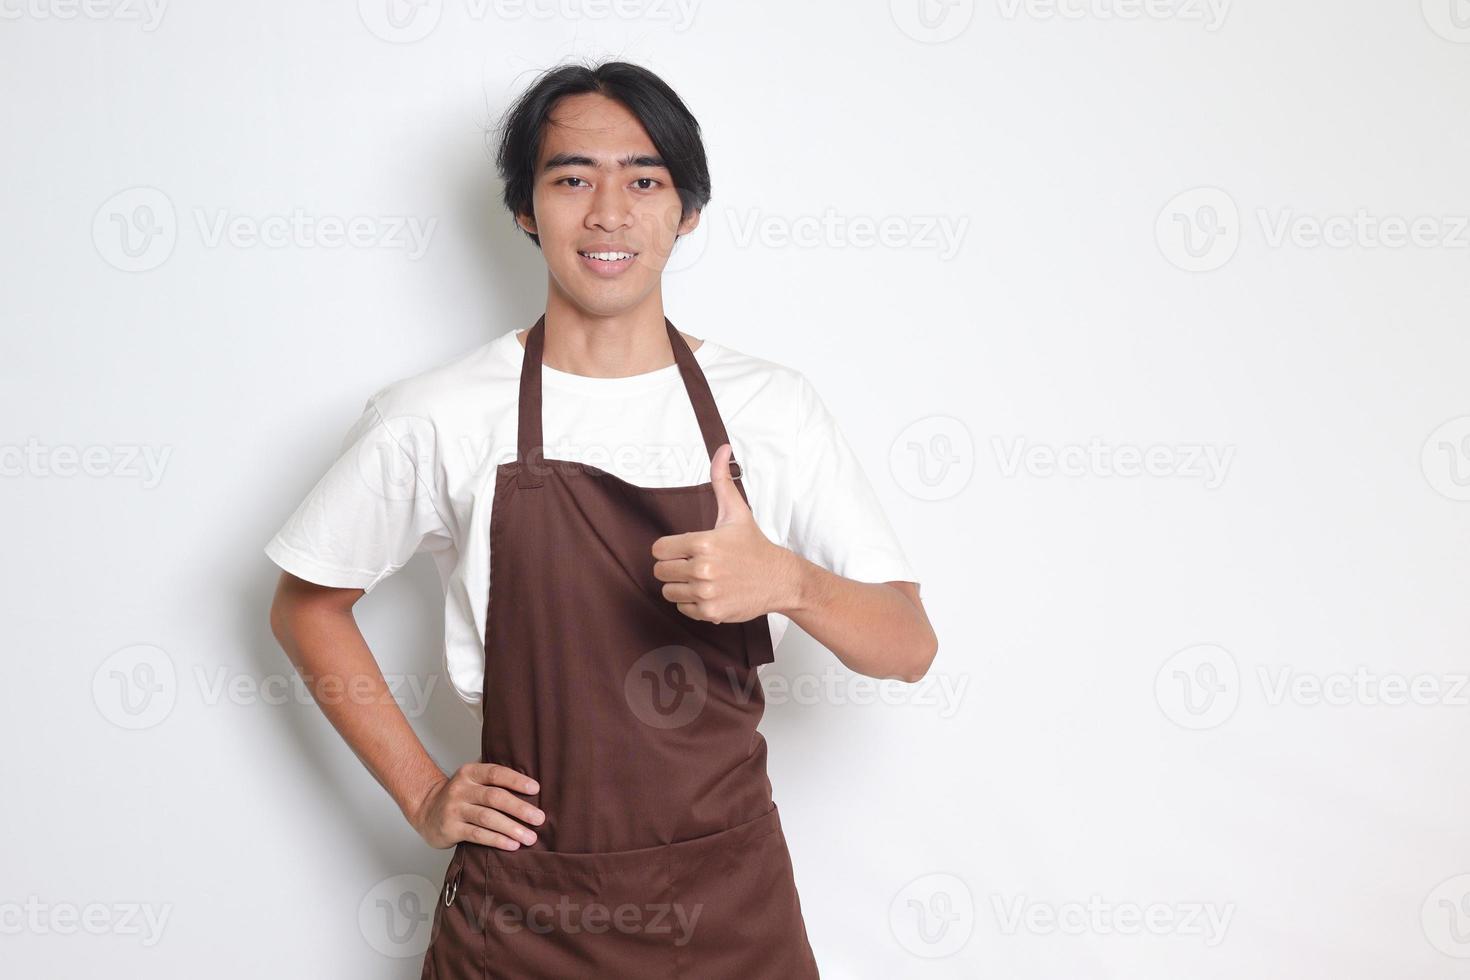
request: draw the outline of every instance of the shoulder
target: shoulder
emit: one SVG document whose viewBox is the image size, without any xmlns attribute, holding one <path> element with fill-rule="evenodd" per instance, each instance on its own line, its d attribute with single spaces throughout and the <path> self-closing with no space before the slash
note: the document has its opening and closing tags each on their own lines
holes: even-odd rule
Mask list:
<svg viewBox="0 0 1470 980">
<path fill-rule="evenodd" d="M 815 399 L 815 392 L 809 379 L 800 369 L 706 338 L 703 344 L 695 353 L 713 390 L 723 403 L 729 402 L 734 407 L 750 405 L 779 412 L 789 421 L 805 417 Z"/>
<path fill-rule="evenodd" d="M 433 423 L 458 417 L 466 405 L 488 406 L 507 392 L 515 393 L 519 376 L 519 362 L 508 353 L 508 346 L 519 347 L 514 337 L 515 330 L 508 330 L 490 341 L 415 373 L 401 377 L 379 387 L 367 399 L 366 410 L 386 421 L 394 419 L 418 419 Z"/>
</svg>

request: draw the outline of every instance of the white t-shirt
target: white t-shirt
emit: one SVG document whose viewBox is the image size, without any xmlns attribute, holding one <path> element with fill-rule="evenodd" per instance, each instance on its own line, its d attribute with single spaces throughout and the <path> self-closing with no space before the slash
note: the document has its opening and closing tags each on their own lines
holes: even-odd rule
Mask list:
<svg viewBox="0 0 1470 980">
<path fill-rule="evenodd" d="M 444 661 L 453 688 L 474 707 L 482 698 L 485 624 L 489 591 L 489 529 L 497 465 L 516 459 L 519 381 L 524 350 L 513 329 L 449 363 L 388 385 L 374 394 L 343 442 L 341 454 L 265 548 L 279 567 L 303 579 L 326 586 L 371 589 L 422 550 L 433 555 L 445 593 Z M 768 539 L 843 577 L 868 582 L 918 580 L 860 464 L 826 407 L 802 373 L 705 339 L 694 351 L 728 431 L 754 517 Z M 543 432 L 547 457 L 592 464 L 642 487 L 696 485 L 710 480 L 710 463 L 691 403 L 676 364 L 634 376 L 596 379 L 543 366 Z M 769 613 L 773 649 L 790 623 L 784 615 Z"/>
</svg>

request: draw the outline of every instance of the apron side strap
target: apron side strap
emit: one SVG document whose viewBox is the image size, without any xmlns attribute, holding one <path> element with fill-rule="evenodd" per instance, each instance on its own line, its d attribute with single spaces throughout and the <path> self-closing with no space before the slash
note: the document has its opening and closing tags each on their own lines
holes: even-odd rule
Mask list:
<svg viewBox="0 0 1470 980">
<path fill-rule="evenodd" d="M 753 671 L 760 665 L 775 662 L 767 616 L 761 615 L 742 624 L 744 643 L 748 668 Z M 744 486 L 741 467 L 732 454 L 729 462 L 730 474 L 737 489 L 745 503 L 750 506 L 749 498 Z"/>
<path fill-rule="evenodd" d="M 743 630 L 747 664 L 750 670 L 754 671 L 759 665 L 774 662 L 774 657 L 767 615 L 762 615 L 741 624 Z"/>
</svg>

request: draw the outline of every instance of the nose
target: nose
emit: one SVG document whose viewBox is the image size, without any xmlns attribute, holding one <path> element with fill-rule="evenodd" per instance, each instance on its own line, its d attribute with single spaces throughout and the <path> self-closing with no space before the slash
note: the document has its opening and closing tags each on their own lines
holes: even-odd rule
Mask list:
<svg viewBox="0 0 1470 980">
<path fill-rule="evenodd" d="M 612 232 L 628 227 L 631 223 L 631 205 L 629 197 L 623 188 L 615 184 L 603 183 L 593 193 L 586 223 L 589 228 L 596 228 L 606 232 Z"/>
</svg>

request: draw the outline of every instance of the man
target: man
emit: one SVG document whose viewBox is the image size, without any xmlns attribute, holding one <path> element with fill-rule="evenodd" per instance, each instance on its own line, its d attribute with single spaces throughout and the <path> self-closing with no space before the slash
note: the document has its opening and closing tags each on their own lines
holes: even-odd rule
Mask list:
<svg viewBox="0 0 1470 980">
<path fill-rule="evenodd" d="M 825 407 L 801 373 L 677 331 L 664 314 L 660 275 L 677 238 L 695 229 L 711 190 L 698 124 L 672 89 L 644 68 L 615 62 L 542 74 L 505 116 L 497 161 L 510 214 L 541 251 L 549 271 L 545 314 L 528 330 L 512 330 L 454 362 L 385 387 L 371 398 L 342 455 L 266 548 L 283 571 L 270 617 L 275 635 L 314 691 L 329 681 L 356 696 L 318 699 L 322 709 L 429 845 L 453 848 L 424 966 L 424 977 L 817 976 L 765 766 L 758 669 L 792 620 L 858 674 L 919 680 L 938 650 L 913 574 L 864 474 Z M 420 550 L 434 555 L 446 587 L 446 665 L 457 692 L 482 709 L 482 757 L 446 776 L 434 763 L 391 698 L 350 610 L 361 596 Z"/>
</svg>

